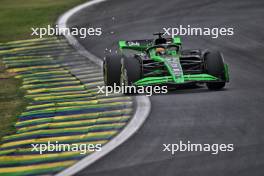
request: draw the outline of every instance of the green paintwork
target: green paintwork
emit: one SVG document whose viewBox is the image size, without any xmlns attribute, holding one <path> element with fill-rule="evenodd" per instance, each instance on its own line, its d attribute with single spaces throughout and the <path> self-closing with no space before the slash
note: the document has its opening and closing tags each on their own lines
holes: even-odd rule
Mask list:
<svg viewBox="0 0 264 176">
<path fill-rule="evenodd" d="M 182 83 L 184 82 L 183 73 L 181 73 L 179 77 L 176 77 L 176 76 L 173 71 L 172 67 L 170 65 L 167 61 L 167 59 L 160 56 L 156 54 L 155 49 L 154 47 L 152 50 L 151 48 L 150 52 L 149 50 L 150 56 L 154 61 L 161 62 L 163 62 L 165 65 L 168 71 L 171 75 L 172 76 L 172 80 L 177 83 Z M 175 52 L 176 53 L 171 53 L 175 60 L 176 59 L 179 63 L 179 55 Z"/>
<path fill-rule="evenodd" d="M 181 45 L 181 39 L 179 37 L 176 37 L 172 38 L 174 44 Z"/>
<path fill-rule="evenodd" d="M 122 48 L 126 47 L 126 41 L 119 41 L 119 47 Z"/>
<path fill-rule="evenodd" d="M 229 82 L 229 68 L 227 64 L 224 64 L 224 67 L 225 71 L 224 69 L 225 73 L 225 81 L 228 82 Z"/>
<path fill-rule="evenodd" d="M 134 40 L 136 41 L 119 41 L 119 47 L 121 51 L 124 49 L 130 49 L 142 52 L 148 52 L 149 57 L 153 60 L 153 61 L 165 63 L 164 64 L 170 76 L 163 76 L 157 77 L 149 76 L 153 73 L 159 73 L 162 71 L 160 70 L 156 70 L 144 76 L 147 76 L 135 82 L 134 85 L 138 86 L 140 85 L 144 86 L 148 85 L 161 84 L 168 83 L 181 84 L 189 82 L 203 82 L 216 81 L 220 81 L 219 78 L 213 76 L 208 74 L 198 74 L 184 75 L 180 62 L 180 53 L 179 53 L 175 50 L 171 50 L 167 49 L 165 50 L 166 54 L 164 55 L 158 55 L 156 52 L 156 47 L 158 47 L 154 45 L 154 39 L 152 43 L 151 40 L 146 40 L 146 42 L 140 43 L 142 41 L 138 41 Z M 178 37 L 173 37 L 175 38 L 171 38 L 171 44 L 169 45 L 174 45 L 180 47 L 181 47 L 181 39 Z M 228 66 L 229 65 L 225 64 L 225 81 L 228 82 L 229 80 Z M 175 65 L 173 69 L 173 67 L 176 63 L 177 64 L 176 71 L 175 70 Z M 149 43 L 147 42 L 150 41 Z"/>
<path fill-rule="evenodd" d="M 119 46 L 120 50 L 125 49 L 131 49 L 139 51 L 144 51 L 150 46 L 146 45 L 131 45 L 133 44 L 129 45 L 128 46 L 127 41 L 119 41 Z"/>
<path fill-rule="evenodd" d="M 148 77 L 141 79 L 134 83 L 137 86 L 144 86 L 157 84 L 174 83 L 173 77 L 171 76 L 165 76 L 161 77 Z M 178 82 L 184 83 L 190 81 L 190 82 L 193 81 L 217 81 L 218 79 L 218 78 L 208 74 L 195 74 L 191 75 L 183 75 L 184 82 L 178 81 L 174 82 L 176 83 L 180 83 Z"/>
</svg>

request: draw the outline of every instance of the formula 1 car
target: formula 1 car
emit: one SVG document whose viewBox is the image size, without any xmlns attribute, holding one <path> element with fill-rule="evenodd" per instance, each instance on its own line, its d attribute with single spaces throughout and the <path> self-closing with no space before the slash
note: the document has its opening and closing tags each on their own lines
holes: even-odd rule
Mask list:
<svg viewBox="0 0 264 176">
<path fill-rule="evenodd" d="M 104 81 L 107 86 L 119 85 L 123 85 L 127 86 L 131 85 L 138 86 L 161 85 L 166 84 L 173 84 L 177 85 L 191 83 L 205 83 L 210 90 L 217 90 L 222 89 L 229 80 L 228 65 L 224 62 L 222 54 L 219 51 L 199 50 L 192 49 L 188 50 L 182 50 L 181 41 L 179 37 L 171 38 L 164 38 L 162 33 L 156 33 L 157 37 L 156 39 L 125 41 L 119 41 L 120 54 L 114 54 L 105 57 L 103 66 L 104 74 Z"/>
</svg>

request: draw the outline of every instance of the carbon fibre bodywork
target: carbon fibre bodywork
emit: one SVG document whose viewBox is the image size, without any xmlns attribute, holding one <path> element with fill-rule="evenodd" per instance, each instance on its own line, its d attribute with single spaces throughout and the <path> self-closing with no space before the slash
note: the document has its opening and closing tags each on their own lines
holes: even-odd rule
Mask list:
<svg viewBox="0 0 264 176">
<path fill-rule="evenodd" d="M 132 50 L 137 52 L 128 59 L 136 59 L 140 62 L 141 66 L 141 79 L 138 80 L 132 83 L 137 86 L 141 86 L 163 84 L 182 84 L 196 82 L 196 83 L 219 82 L 229 82 L 228 64 L 224 63 L 224 76 L 212 75 L 207 73 L 207 67 L 205 61 L 205 55 L 210 51 L 206 50 L 182 50 L 180 37 L 170 38 L 162 38 L 160 35 L 158 39 L 148 40 L 119 41 L 119 47 L 123 55 Z M 157 53 L 157 48 L 163 48 L 164 53 Z"/>
</svg>

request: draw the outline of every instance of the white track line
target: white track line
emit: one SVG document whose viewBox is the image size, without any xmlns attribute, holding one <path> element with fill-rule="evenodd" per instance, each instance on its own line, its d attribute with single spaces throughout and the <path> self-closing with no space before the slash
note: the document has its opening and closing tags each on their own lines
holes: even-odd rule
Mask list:
<svg viewBox="0 0 264 176">
<path fill-rule="evenodd" d="M 151 104 L 149 98 L 145 96 L 136 96 L 136 102 L 135 113 L 130 121 L 122 131 L 105 145 L 103 146 L 102 151 L 98 152 L 94 152 L 68 168 L 55 175 L 58 176 L 64 176 L 73 175 L 77 173 L 95 162 L 110 152 L 123 143 L 135 133 L 142 125 L 147 118 L 149 114 L 151 108 Z M 71 9 L 65 13 L 58 19 L 57 23 L 59 28 L 67 28 L 67 23 L 70 17 L 79 11 L 83 9 L 107 0 L 93 0 L 90 1 L 75 7 L 75 8 Z M 102 60 L 88 51 L 80 44 L 76 38 L 69 34 L 65 36 L 66 38 L 71 45 L 78 50 L 79 53 L 95 63 L 101 68 L 103 64 Z"/>
</svg>

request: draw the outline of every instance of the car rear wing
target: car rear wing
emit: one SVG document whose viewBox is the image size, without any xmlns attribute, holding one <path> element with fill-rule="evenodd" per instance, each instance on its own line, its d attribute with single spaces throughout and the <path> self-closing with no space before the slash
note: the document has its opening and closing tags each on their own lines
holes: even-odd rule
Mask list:
<svg viewBox="0 0 264 176">
<path fill-rule="evenodd" d="M 156 40 L 150 39 L 146 39 L 148 40 L 139 40 L 123 41 L 119 41 L 119 48 L 122 49 L 131 49 L 141 51 L 143 51 L 152 46 L 156 45 Z M 176 38 L 162 38 L 165 40 L 164 44 L 172 44 L 181 45 L 181 41 L 179 37 L 174 37 Z"/>
<path fill-rule="evenodd" d="M 146 50 L 147 48 L 153 45 L 153 40 L 133 40 L 129 41 L 119 41 L 119 48 L 122 49 L 130 49 L 142 51 Z"/>
</svg>

